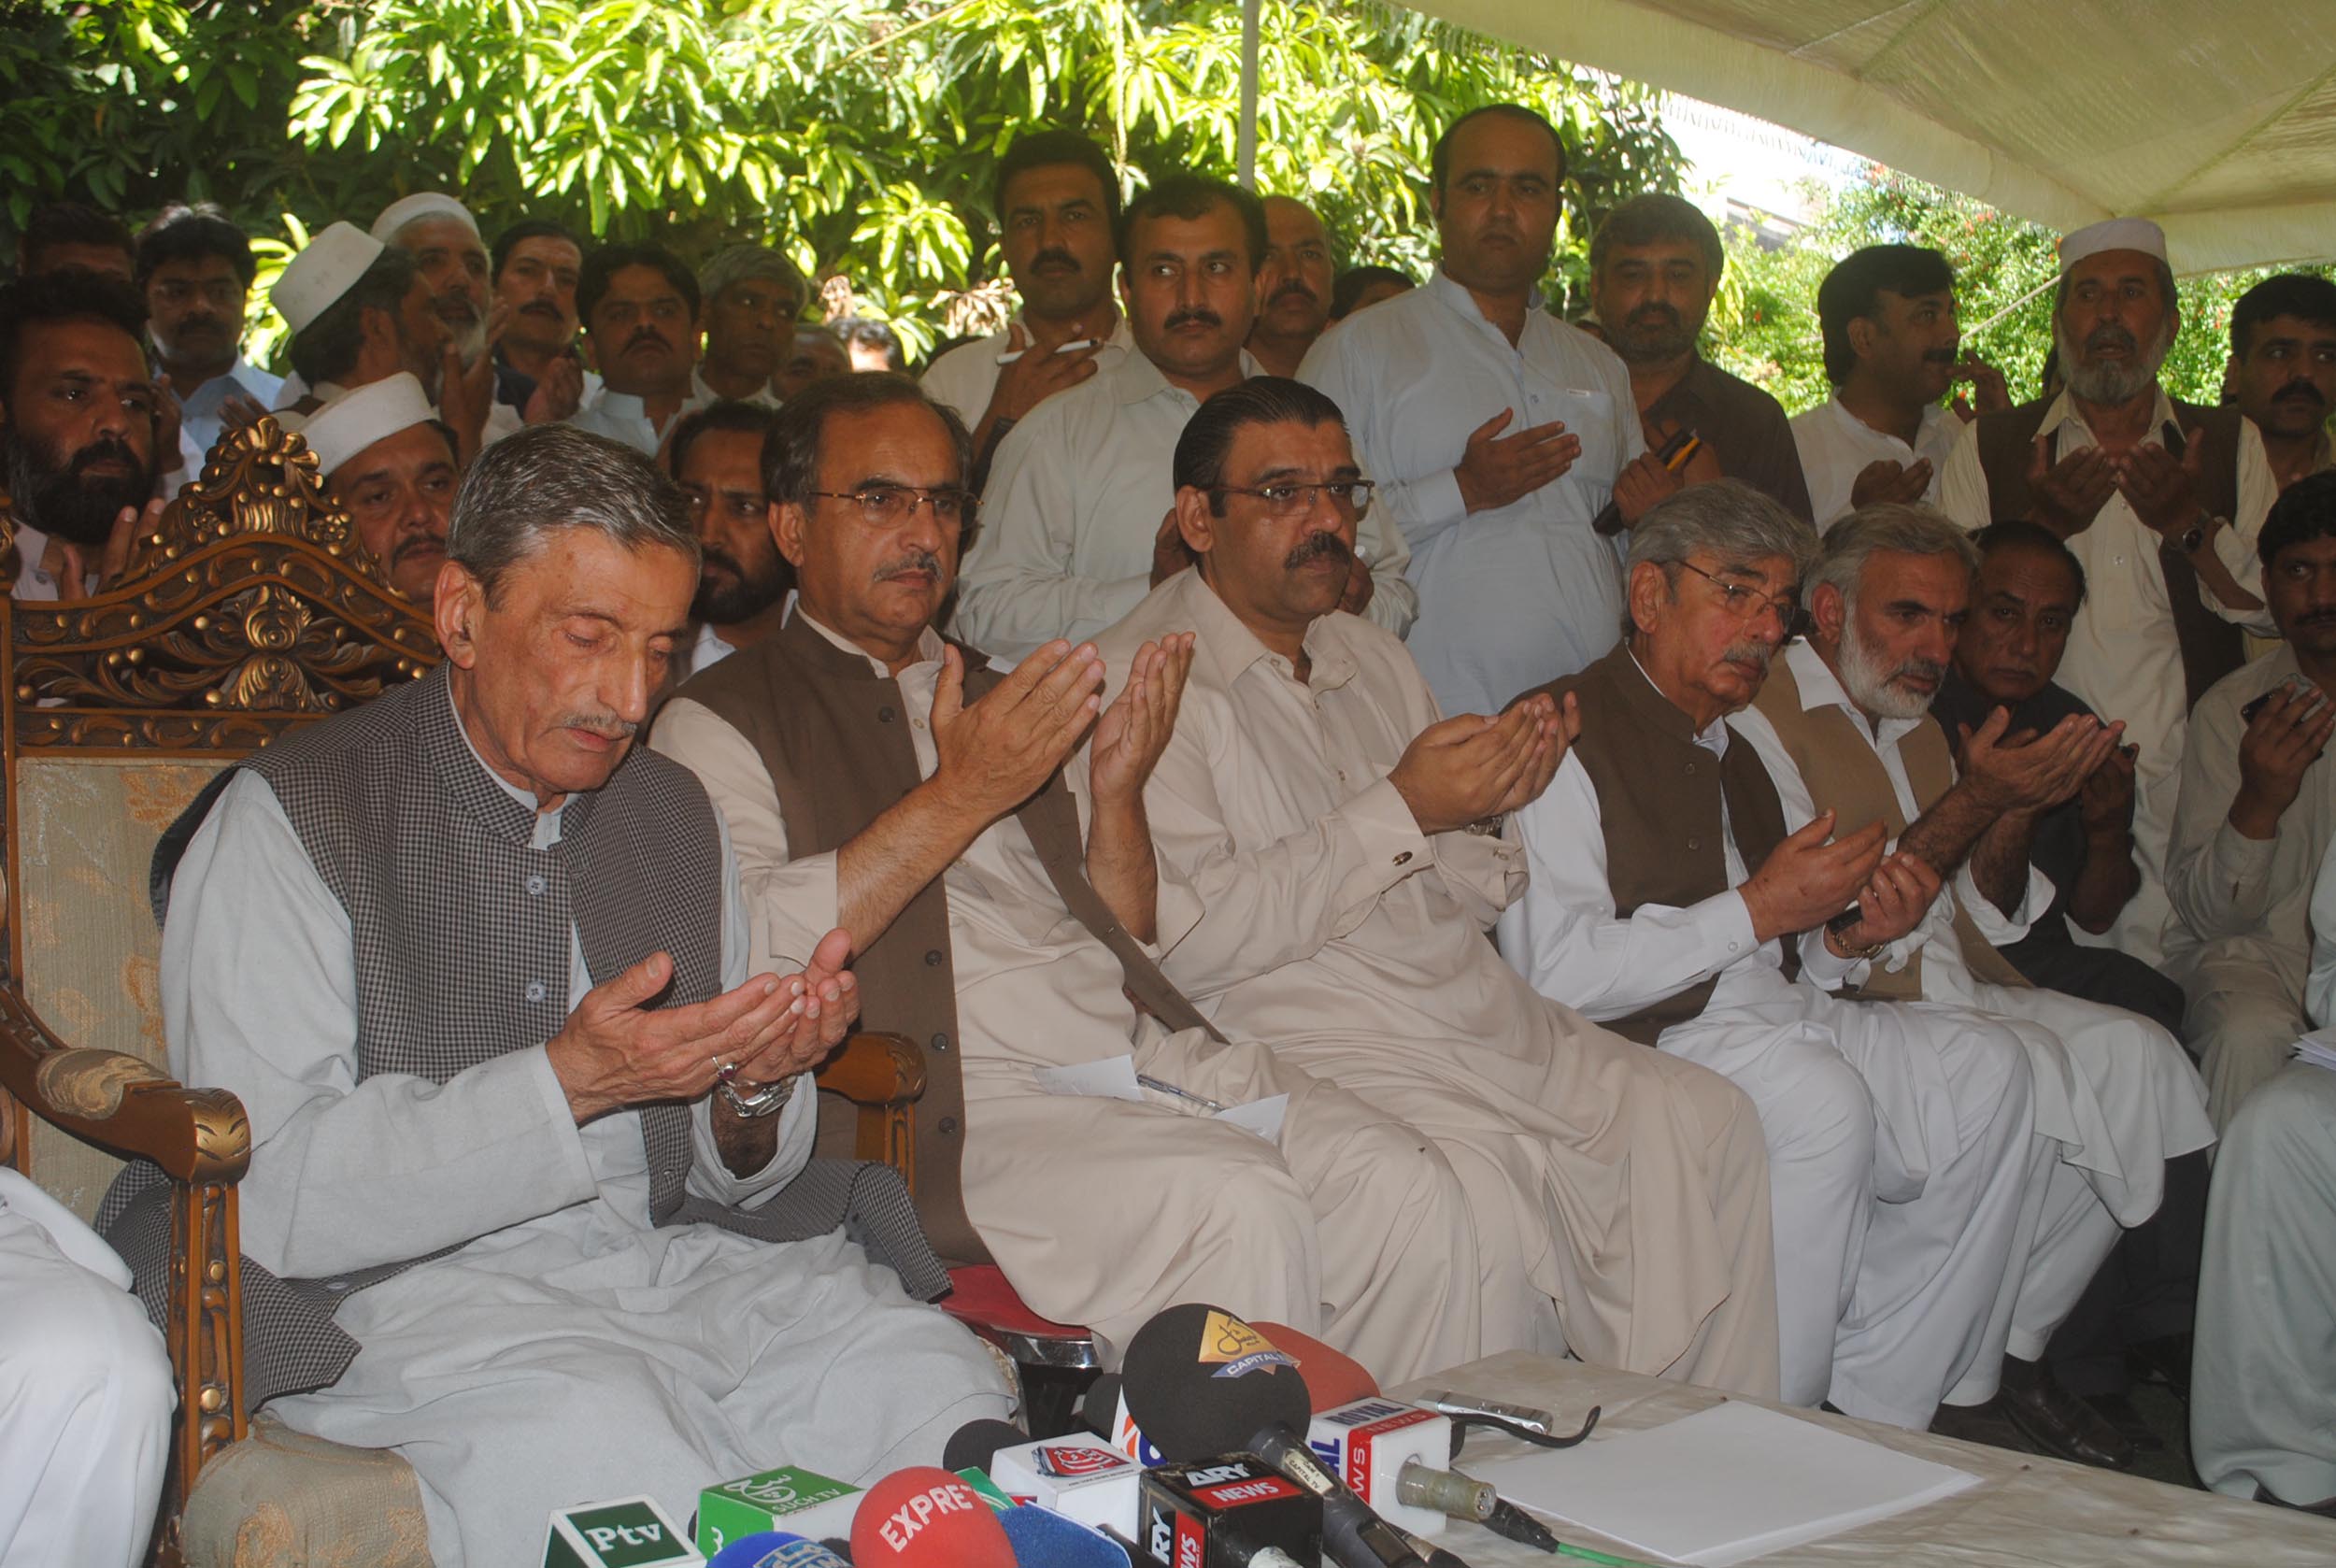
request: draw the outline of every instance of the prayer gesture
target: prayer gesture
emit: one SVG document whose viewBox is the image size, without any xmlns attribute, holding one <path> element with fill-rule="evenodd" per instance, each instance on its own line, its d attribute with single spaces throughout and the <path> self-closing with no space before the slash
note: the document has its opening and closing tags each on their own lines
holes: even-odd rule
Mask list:
<svg viewBox="0 0 2336 1568">
<path fill-rule="evenodd" d="M 1566 473 L 1582 453 L 1580 437 L 1568 434 L 1561 421 L 1526 428 L 1505 437 L 1499 435 L 1517 418 L 1513 410 L 1504 409 L 1471 432 L 1455 476 L 1468 514 L 1507 506 Z"/>
<path fill-rule="evenodd" d="M 1971 383 L 1972 391 L 1969 398 L 1958 391 L 1952 402 L 1953 411 L 1967 422 L 1979 415 L 2008 410 L 2013 405 L 2003 374 L 1975 356 L 1958 363 L 1953 373 L 1953 381 Z"/>
<path fill-rule="evenodd" d="M 963 655 L 953 646 L 945 647 L 931 718 L 938 762 L 932 781 L 961 813 L 985 826 L 1015 809 L 1038 791 L 1069 753 L 1098 711 L 1104 669 L 1093 645 L 1056 639 L 1033 651 L 990 691 L 968 706 L 963 703 Z"/>
<path fill-rule="evenodd" d="M 1388 778 L 1411 810 L 1423 835 L 1451 831 L 1517 809 L 1539 796 L 1548 784 L 1580 727 L 1577 701 L 1569 694 L 1562 710 L 1545 693 L 1517 702 L 1497 718 L 1462 714 L 1430 726 L 1412 740 Z"/>
<path fill-rule="evenodd" d="M 2114 461 L 2117 486 L 2138 519 L 2169 542 L 2201 520 L 2202 508 L 2199 500 L 2202 442 L 2190 440 L 2179 459 L 2157 443 L 2140 443 Z"/>
<path fill-rule="evenodd" d="M 648 1005 L 672 983 L 674 969 L 670 956 L 659 951 L 590 991 L 545 1049 L 578 1125 L 612 1111 L 656 1101 L 692 1101 L 711 1091 L 721 1064 L 733 1064 L 752 1082 L 784 1076 L 762 1064 L 773 1047 L 790 1048 L 815 1006 L 830 1028 L 840 1028 L 836 1014 L 856 1012 L 856 997 L 849 989 L 834 985 L 829 997 L 815 992 L 803 976 L 758 976 L 734 991 L 693 1005 L 651 1011 Z M 820 946 L 824 952 L 838 939 L 833 933 Z"/>
<path fill-rule="evenodd" d="M 2054 463 L 2048 461 L 2049 439 L 2041 435 L 2035 440 L 2027 478 L 2031 499 L 2030 520 L 2067 539 L 2087 530 L 2118 486 L 2118 475 L 2109 456 L 2098 447 L 2087 447 Z"/>
<path fill-rule="evenodd" d="M 1081 349 L 1061 352 L 1038 345 L 1024 323 L 1017 322 L 1009 326 L 1007 352 L 1020 356 L 1001 366 L 984 421 L 1018 421 L 1047 397 L 1082 382 L 1096 373 L 1096 358 L 1104 340 L 1099 337 Z M 1090 336 L 1082 324 L 1074 324 L 1061 341 L 1077 342 Z"/>
<path fill-rule="evenodd" d="M 522 410 L 523 423 L 561 422 L 572 417 L 580 406 L 583 386 L 583 371 L 580 362 L 570 354 L 555 355 L 540 377 Z"/>
<path fill-rule="evenodd" d="M 1900 850 L 1883 860 L 1859 896 L 1859 921 L 1839 932 L 1828 928 L 1825 939 L 1829 949 L 1843 958 L 1859 949 L 1893 942 L 1912 932 L 1921 921 L 1942 889 L 1942 877 L 1925 861 L 1911 852 Z"/>
<path fill-rule="evenodd" d="M 1181 533 L 1175 508 L 1172 506 L 1164 515 L 1156 535 L 1150 578 L 1151 585 L 1156 587 L 1192 564 L 1194 558 Z"/>
<path fill-rule="evenodd" d="M 1171 737 L 1197 636 L 1189 631 L 1143 645 L 1133 660 L 1125 688 L 1099 718 L 1090 748 L 1090 789 L 1098 803 L 1137 800 Z"/>
<path fill-rule="evenodd" d="M 1757 870 L 1737 890 L 1750 914 L 1755 939 L 1761 942 L 1812 929 L 1841 912 L 1873 877 L 1882 861 L 1887 837 L 1884 824 L 1877 820 L 1841 839 L 1830 838 L 1838 814 L 1828 809 L 1777 844 Z"/>
<path fill-rule="evenodd" d="M 2336 728 L 2336 705 L 2315 684 L 2291 683 L 2274 689 L 2248 722 L 2239 743 L 2240 789 L 2229 814 L 2231 822 L 2244 837 L 2264 841 L 2275 835 L 2279 819 L 2299 795 L 2306 770 L 2321 756 Z"/>
<path fill-rule="evenodd" d="M 2091 714 L 2071 714 L 2040 737 L 2026 730 L 2008 735 L 2009 711 L 2001 706 L 1993 709 L 1976 732 L 1959 725 L 1963 780 L 1995 816 L 2017 813 L 2035 815 L 2070 800 L 2120 742 L 2125 727 L 2122 720 L 2104 725 Z"/>
<path fill-rule="evenodd" d="M 1907 466 L 1891 460 L 1880 460 L 1862 467 L 1853 482 L 1851 503 L 1854 508 L 1879 504 L 1918 504 L 1924 499 L 1934 469 L 1928 459 L 1919 459 Z"/>
<path fill-rule="evenodd" d="M 1370 565 L 1361 549 L 1358 548 L 1353 553 L 1347 585 L 1341 597 L 1339 608 L 1347 613 L 1360 616 L 1365 613 L 1375 591 L 1375 580 Z"/>
<path fill-rule="evenodd" d="M 2135 802 L 2136 748 L 2118 746 L 2085 780 L 2078 793 L 2081 823 L 2088 836 L 2104 840 L 2121 840 L 2129 835 Z"/>
</svg>

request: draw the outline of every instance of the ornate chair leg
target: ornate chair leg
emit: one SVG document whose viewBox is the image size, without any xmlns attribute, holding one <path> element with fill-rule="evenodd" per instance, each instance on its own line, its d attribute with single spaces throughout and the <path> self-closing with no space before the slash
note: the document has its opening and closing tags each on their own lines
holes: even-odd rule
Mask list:
<svg viewBox="0 0 2336 1568">
<path fill-rule="evenodd" d="M 174 1365 L 181 1368 L 180 1405 L 174 1437 L 173 1476 L 181 1503 L 191 1493 L 201 1466 L 226 1446 L 246 1436 L 248 1418 L 243 1398 L 243 1344 L 235 1327 L 241 1320 L 237 1199 L 232 1184 L 194 1182 L 173 1187 L 173 1247 L 169 1311 L 169 1347 Z"/>
</svg>

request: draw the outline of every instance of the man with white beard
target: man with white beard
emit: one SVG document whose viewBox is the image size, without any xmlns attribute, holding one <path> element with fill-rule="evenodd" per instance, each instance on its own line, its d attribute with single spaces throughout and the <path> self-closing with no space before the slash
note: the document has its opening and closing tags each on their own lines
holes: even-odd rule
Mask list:
<svg viewBox="0 0 2336 1568">
<path fill-rule="evenodd" d="M 406 196 L 384 208 L 371 228 L 372 237 L 409 251 L 431 292 L 433 310 L 447 328 L 470 389 L 463 405 L 483 417 L 477 445 L 492 443 L 520 427 L 520 411 L 493 396 L 495 372 L 491 349 L 507 318 L 490 315 L 491 261 L 474 216 L 459 200 L 440 192 L 425 192 Z"/>
<path fill-rule="evenodd" d="M 2212 409 L 2173 402 L 2158 384 L 2158 371 L 2182 322 L 2161 229 L 2144 219 L 2099 222 L 2064 238 L 2054 335 L 2068 389 L 2060 395 L 1975 420 L 1945 463 L 1938 506 L 1968 530 L 2008 517 L 2030 520 L 2063 538 L 2079 560 L 2088 588 L 2058 678 L 2101 716 L 2125 722 L 2128 741 L 2138 745 L 2133 847 L 2143 883 L 2110 932 L 2112 945 L 2155 965 L 2162 960 L 2161 934 L 2170 911 L 2164 877 L 2189 706 L 2243 659 L 2241 627 L 2270 636 L 2254 541 L 2277 491 L 2259 433 L 2234 408 Z"/>
<path fill-rule="evenodd" d="M 1962 739 L 1959 772 L 1930 706 L 1944 677 L 1970 601 L 1976 553 L 1967 535 L 1931 507 L 1894 504 L 1865 507 L 1828 530 L 1823 555 L 1802 583 L 1812 628 L 1773 664 L 1754 706 L 1728 721 L 1759 753 L 1777 789 L 1788 831 L 1831 810 L 1845 834 L 1880 820 L 1892 842 L 1954 882 L 1908 936 L 1866 953 L 1847 980 L 1866 999 L 1945 1004 L 1993 1015 L 2020 1038 L 2031 1058 L 2037 1133 L 2057 1147 L 2058 1158 L 2030 1189 L 2014 1253 L 2031 1260 L 2024 1275 L 2007 1275 L 1997 1310 L 2010 1317 L 2001 1382 L 1976 1368 L 1944 1403 L 1974 1406 L 2000 1393 L 2000 1409 L 2029 1437 L 2064 1458 L 2123 1466 L 2134 1449 L 2098 1412 L 2058 1383 L 2041 1356 L 2119 1234 L 2153 1215 L 2163 1199 L 2167 1161 L 2212 1143 L 2202 1084 L 2172 1036 L 2140 1016 L 2032 986 L 1996 949 L 2018 939 L 2051 899 L 2051 885 L 2026 859 L 2033 820 L 2069 797 L 2121 733 L 2087 713 L 2069 716 L 2044 737 L 2021 744 L 2000 711 Z M 2039 777 L 2021 754 L 2082 737 L 2088 745 L 2087 767 Z"/>
</svg>

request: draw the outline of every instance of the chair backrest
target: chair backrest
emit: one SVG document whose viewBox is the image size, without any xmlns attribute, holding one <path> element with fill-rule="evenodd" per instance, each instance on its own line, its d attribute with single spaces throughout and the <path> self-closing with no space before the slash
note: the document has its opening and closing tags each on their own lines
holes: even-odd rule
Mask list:
<svg viewBox="0 0 2336 1568">
<path fill-rule="evenodd" d="M 160 935 L 149 900 L 150 865 L 157 837 L 216 774 L 275 737 L 424 673 L 439 657 L 427 616 L 390 592 L 320 483 L 304 440 L 266 419 L 221 441 L 203 472 L 135 549 L 121 587 L 78 604 L 9 604 L 0 642 L 0 689 L 5 689 L 7 982 L 69 1045 L 121 1050 L 166 1068 L 159 987 Z M 112 1155 L 20 1113 L 16 1163 L 69 1208 L 89 1217 L 121 1163 Z"/>
</svg>

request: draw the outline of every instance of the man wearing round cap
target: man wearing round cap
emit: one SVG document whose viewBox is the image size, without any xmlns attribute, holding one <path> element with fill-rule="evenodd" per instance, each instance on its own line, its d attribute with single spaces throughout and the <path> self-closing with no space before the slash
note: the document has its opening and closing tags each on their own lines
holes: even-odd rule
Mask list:
<svg viewBox="0 0 2336 1568">
<path fill-rule="evenodd" d="M 409 253 L 384 244 L 346 222 L 335 222 L 320 233 L 290 262 L 269 292 L 271 300 L 292 333 L 287 350 L 296 375 L 283 384 L 278 406 L 305 418 L 344 391 L 404 371 L 413 374 L 434 401 L 438 393 L 449 335 L 433 307 L 429 287 Z"/>
<path fill-rule="evenodd" d="M 795 328 L 809 292 L 801 271 L 781 252 L 767 246 L 737 245 L 721 251 L 699 272 L 704 350 L 693 375 L 693 396 L 704 404 L 731 398 L 776 408 L 781 402 L 772 379 L 793 346 Z"/>
<path fill-rule="evenodd" d="M 461 409 L 479 420 L 477 446 L 504 437 L 520 426 L 519 412 L 495 398 L 495 364 L 491 349 L 508 321 L 490 311 L 490 259 L 474 217 L 459 200 L 438 192 L 422 192 L 403 198 L 386 207 L 372 225 L 373 237 L 410 252 L 431 294 L 433 310 L 447 328 L 457 361 L 449 361 L 444 381 L 463 381 Z"/>
<path fill-rule="evenodd" d="M 417 378 L 403 372 L 344 393 L 310 417 L 302 431 L 336 505 L 347 511 L 378 572 L 398 595 L 427 607 L 444 559 L 447 529 L 460 474 L 452 435 L 435 416 Z"/>
<path fill-rule="evenodd" d="M 2133 845 L 2144 883 L 2109 934 L 2112 945 L 2153 964 L 2162 962 L 2161 935 L 2169 912 L 2164 876 L 2189 706 L 2243 660 L 2242 627 L 2269 636 L 2254 541 L 2277 491 L 2259 433 L 2234 408 L 2211 409 L 2172 401 L 2159 385 L 2158 372 L 2182 321 L 2162 231 L 2148 220 L 2118 219 L 2084 228 L 2063 239 L 2054 337 L 2067 389 L 2058 396 L 1981 417 L 1967 428 L 1942 472 L 1939 506 L 1967 529 L 2009 517 L 2031 520 L 2063 538 L 2083 567 L 2088 592 L 2070 636 L 2058 679 L 2104 719 L 2124 720 L 2126 740 L 2138 745 Z"/>
</svg>

